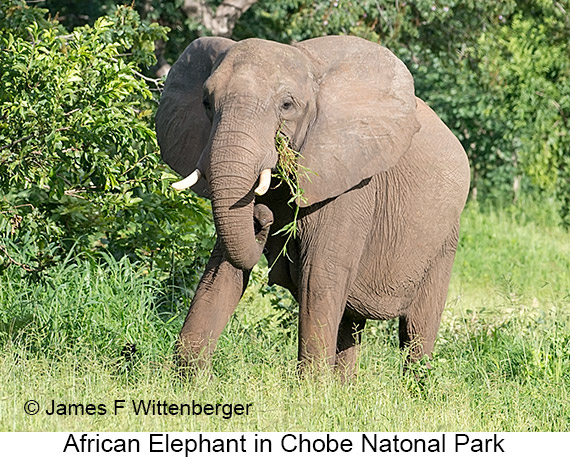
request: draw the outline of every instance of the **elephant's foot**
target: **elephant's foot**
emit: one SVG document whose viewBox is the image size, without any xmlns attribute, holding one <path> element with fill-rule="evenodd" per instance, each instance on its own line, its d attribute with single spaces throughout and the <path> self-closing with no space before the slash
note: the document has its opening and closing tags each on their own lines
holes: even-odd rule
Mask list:
<svg viewBox="0 0 570 457">
<path fill-rule="evenodd" d="M 191 335 L 181 333 L 176 346 L 176 351 L 175 355 L 180 372 L 183 374 L 193 375 L 199 372 L 207 371 L 211 366 L 211 355 L 215 347 L 216 341 L 208 341 L 198 340 L 195 334 L 193 338 Z"/>
</svg>

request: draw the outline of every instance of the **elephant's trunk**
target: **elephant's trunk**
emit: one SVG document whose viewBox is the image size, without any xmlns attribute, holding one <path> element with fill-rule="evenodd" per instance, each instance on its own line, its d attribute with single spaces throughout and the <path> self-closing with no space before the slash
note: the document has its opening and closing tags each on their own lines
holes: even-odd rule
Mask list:
<svg viewBox="0 0 570 457">
<path fill-rule="evenodd" d="M 236 128 L 235 123 L 229 127 L 220 123 L 217 127 L 211 144 L 210 161 L 208 169 L 208 180 L 211 192 L 212 209 L 217 232 L 231 264 L 240 269 L 249 270 L 259 261 L 265 244 L 269 226 L 273 221 L 272 216 L 265 211 L 254 215 L 254 190 L 257 186 L 263 160 L 267 155 L 267 143 L 264 149 L 256 139 L 259 134 L 251 131 L 251 127 L 247 130 Z"/>
</svg>

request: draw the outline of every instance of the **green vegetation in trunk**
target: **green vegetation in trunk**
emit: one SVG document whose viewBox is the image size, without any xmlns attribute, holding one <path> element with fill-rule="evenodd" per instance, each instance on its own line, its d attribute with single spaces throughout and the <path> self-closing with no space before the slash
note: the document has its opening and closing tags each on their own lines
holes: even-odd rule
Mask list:
<svg viewBox="0 0 570 457">
<path fill-rule="evenodd" d="M 287 255 L 287 245 L 289 241 L 297 236 L 297 223 L 299 211 L 299 207 L 297 203 L 300 201 L 306 202 L 304 195 L 304 190 L 300 186 L 300 177 L 305 176 L 310 181 L 310 174 L 317 174 L 311 170 L 299 164 L 299 160 L 302 156 L 299 152 L 292 148 L 290 144 L 290 140 L 282 131 L 282 127 L 280 127 L 275 136 L 275 145 L 278 155 L 278 160 L 275 173 L 272 175 L 288 186 L 290 191 L 291 197 L 287 203 L 294 209 L 294 215 L 293 220 L 274 234 L 280 234 L 286 237 L 286 240 L 282 250 L 279 255 L 278 258 L 282 255 Z"/>
</svg>

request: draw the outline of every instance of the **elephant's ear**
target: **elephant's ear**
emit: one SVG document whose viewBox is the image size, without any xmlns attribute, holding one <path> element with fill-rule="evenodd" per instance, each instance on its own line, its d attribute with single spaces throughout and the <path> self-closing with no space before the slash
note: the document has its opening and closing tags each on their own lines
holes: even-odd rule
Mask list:
<svg viewBox="0 0 570 457">
<path fill-rule="evenodd" d="M 378 45 L 355 37 L 342 36 L 315 38 L 296 45 L 306 53 L 314 63 L 318 87 L 316 119 L 309 130 L 301 151 L 300 164 L 315 173 L 301 174 L 300 184 L 304 192 L 305 202 L 298 202 L 302 206 L 307 206 L 338 195 L 357 185 L 363 180 L 388 169 L 396 164 L 404 152 L 409 148 L 413 135 L 420 129 L 416 117 L 416 103 L 412 76 L 404 64 L 388 50 Z"/>
<path fill-rule="evenodd" d="M 185 50 L 172 67 L 168 75 L 156 115 L 156 130 L 163 160 L 167 163 L 177 172 L 184 177 L 194 171 L 202 152 L 208 141 L 211 128 L 211 124 L 203 105 L 203 84 L 210 75 L 217 59 L 225 54 L 235 41 L 223 38 L 204 37 L 193 41 Z M 201 196 L 208 196 L 209 192 L 204 179 L 192 188 Z"/>
</svg>

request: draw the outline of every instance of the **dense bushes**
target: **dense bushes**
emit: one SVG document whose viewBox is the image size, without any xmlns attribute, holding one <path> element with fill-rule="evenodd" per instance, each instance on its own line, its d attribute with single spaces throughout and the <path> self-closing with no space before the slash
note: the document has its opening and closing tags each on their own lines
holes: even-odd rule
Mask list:
<svg viewBox="0 0 570 457">
<path fill-rule="evenodd" d="M 100 250 L 108 251 L 117 257 L 127 255 L 163 269 L 166 276 L 174 264 L 186 269 L 191 284 L 195 281 L 193 265 L 204 261 L 204 250 L 210 247 L 212 236 L 205 203 L 190 195 L 173 195 L 164 179 L 170 176 L 159 158 L 153 125 L 154 113 L 157 104 L 159 81 L 146 82 L 140 71 L 154 61 L 154 41 L 165 37 L 166 30 L 155 24 L 144 24 L 133 9 L 121 7 L 108 16 L 100 17 L 94 25 L 77 28 L 68 33 L 56 22 L 44 19 L 44 10 L 26 7 L 23 1 L 5 1 L 0 10 L 0 73 L 3 77 L 0 92 L 0 242 L 0 268 L 17 265 L 30 272 L 35 272 L 70 255 L 94 258 Z"/>
</svg>

